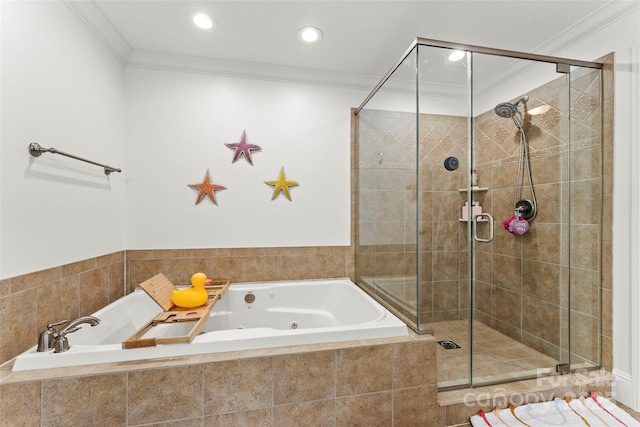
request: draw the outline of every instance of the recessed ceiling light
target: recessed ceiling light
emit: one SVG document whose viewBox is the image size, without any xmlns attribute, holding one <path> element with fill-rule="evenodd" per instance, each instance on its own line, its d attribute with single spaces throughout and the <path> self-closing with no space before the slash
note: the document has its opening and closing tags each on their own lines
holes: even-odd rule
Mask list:
<svg viewBox="0 0 640 427">
<path fill-rule="evenodd" d="M 453 62 L 462 59 L 465 55 L 465 51 L 455 50 L 449 55 L 448 60 Z"/>
<path fill-rule="evenodd" d="M 199 28 L 203 30 L 214 30 L 217 28 L 217 24 L 215 20 L 209 16 L 201 12 L 192 14 L 192 22 Z"/>
<path fill-rule="evenodd" d="M 315 27 L 304 27 L 299 29 L 297 34 L 299 38 L 305 42 L 310 43 L 316 42 L 322 39 L 323 35 L 322 31 Z"/>
</svg>

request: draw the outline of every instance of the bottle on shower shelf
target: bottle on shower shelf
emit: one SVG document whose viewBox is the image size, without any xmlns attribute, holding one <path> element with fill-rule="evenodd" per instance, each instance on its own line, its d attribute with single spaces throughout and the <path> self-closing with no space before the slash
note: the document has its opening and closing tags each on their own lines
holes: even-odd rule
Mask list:
<svg viewBox="0 0 640 427">
<path fill-rule="evenodd" d="M 461 219 L 465 221 L 468 221 L 469 219 L 469 211 L 468 213 L 469 207 L 468 202 L 465 202 L 464 206 L 462 207 L 461 214 Z"/>
<path fill-rule="evenodd" d="M 482 206 L 478 204 L 480 203 L 477 201 L 475 201 L 472 207 L 472 216 L 475 217 L 478 215 L 480 215 L 483 213 Z"/>
</svg>

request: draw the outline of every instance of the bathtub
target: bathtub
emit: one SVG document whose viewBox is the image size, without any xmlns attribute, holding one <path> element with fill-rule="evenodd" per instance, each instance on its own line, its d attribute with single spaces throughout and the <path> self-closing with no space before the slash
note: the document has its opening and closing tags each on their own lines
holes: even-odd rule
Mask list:
<svg viewBox="0 0 640 427">
<path fill-rule="evenodd" d="M 172 344 L 123 350 L 122 343 L 162 310 L 145 292 L 139 289 L 94 313 L 102 321 L 96 326 L 83 325 L 80 330 L 68 335 L 70 349 L 64 353 L 36 352 L 36 346 L 16 357 L 12 370 L 18 371 L 170 357 L 331 342 L 402 336 L 409 335 L 405 324 L 371 298 L 347 278 L 335 279 L 232 284 L 224 297 L 217 302 L 200 334 L 189 344 Z M 163 337 L 186 335 L 194 323 L 177 323 L 157 326 L 146 337 Z M 251 293 L 256 299 L 251 303 L 245 302 L 245 296 Z"/>
</svg>

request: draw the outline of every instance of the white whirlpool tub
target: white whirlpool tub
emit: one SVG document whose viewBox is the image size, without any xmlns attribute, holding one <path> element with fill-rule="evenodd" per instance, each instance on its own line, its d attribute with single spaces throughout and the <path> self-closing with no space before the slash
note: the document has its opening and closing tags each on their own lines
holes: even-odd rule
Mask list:
<svg viewBox="0 0 640 427">
<path fill-rule="evenodd" d="M 61 353 L 37 352 L 35 346 L 17 357 L 14 362 L 13 371 L 18 371 L 170 357 L 319 343 L 402 336 L 408 335 L 407 326 L 347 279 L 334 279 L 232 284 L 224 297 L 214 306 L 209 319 L 198 336 L 190 344 L 172 344 L 123 350 L 122 343 L 162 310 L 145 292 L 139 289 L 94 313 L 102 321 L 96 326 L 83 325 L 80 330 L 68 335 L 70 350 Z M 144 336 L 177 336 L 187 334 L 193 323 L 155 326 L 156 334 Z M 244 302 L 248 292 L 256 296 L 253 303 Z"/>
</svg>

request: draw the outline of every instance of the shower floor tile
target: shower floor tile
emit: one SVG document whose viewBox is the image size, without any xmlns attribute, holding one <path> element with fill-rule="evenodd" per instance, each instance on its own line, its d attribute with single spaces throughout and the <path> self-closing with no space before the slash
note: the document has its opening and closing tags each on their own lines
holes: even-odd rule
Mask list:
<svg viewBox="0 0 640 427">
<path fill-rule="evenodd" d="M 474 384 L 490 383 L 540 375 L 555 372 L 555 367 L 558 361 L 535 350 L 477 321 L 474 324 L 474 352 L 473 368 Z M 437 359 L 438 387 L 442 388 L 469 384 L 469 342 L 468 320 L 454 320 L 425 324 L 421 327 L 433 329 L 436 341 L 449 340 L 453 341 L 461 347 L 456 349 L 447 349 L 437 345 Z"/>
</svg>

